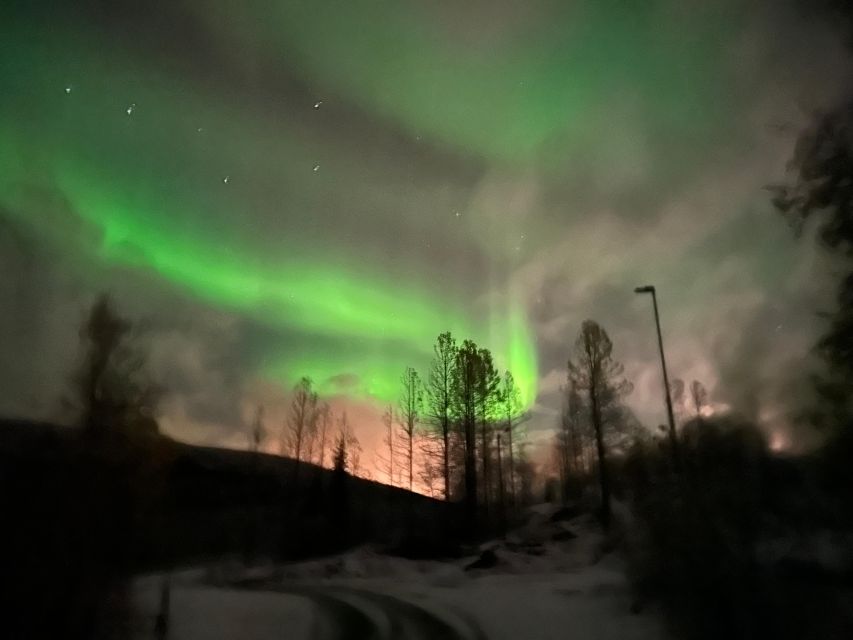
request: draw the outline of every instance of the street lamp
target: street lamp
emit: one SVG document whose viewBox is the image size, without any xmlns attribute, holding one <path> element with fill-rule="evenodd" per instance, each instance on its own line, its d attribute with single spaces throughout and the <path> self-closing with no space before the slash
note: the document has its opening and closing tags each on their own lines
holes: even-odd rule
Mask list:
<svg viewBox="0 0 853 640">
<path fill-rule="evenodd" d="M 636 287 L 634 291 L 638 294 L 650 293 L 652 297 L 659 349 L 664 383 L 667 414 L 669 426 L 669 435 L 675 463 L 678 464 L 677 441 L 671 396 L 663 345 L 655 287 L 651 285 Z"/>
</svg>

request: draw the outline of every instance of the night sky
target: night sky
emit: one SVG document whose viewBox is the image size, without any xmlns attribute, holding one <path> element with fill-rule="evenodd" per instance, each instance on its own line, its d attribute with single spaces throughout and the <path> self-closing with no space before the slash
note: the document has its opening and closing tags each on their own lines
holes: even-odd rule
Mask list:
<svg viewBox="0 0 853 640">
<path fill-rule="evenodd" d="M 0 12 L 0 340 L 0 413 L 60 420 L 62 394 L 78 351 L 77 328 L 96 292 L 111 291 L 122 313 L 136 320 L 155 375 L 168 390 L 160 423 L 168 434 L 193 442 L 246 447 L 246 426 L 258 403 L 264 404 L 271 431 L 281 422 L 290 385 L 306 374 L 339 409 L 346 408 L 368 447 L 380 430 L 380 406 L 397 398 L 400 375 L 408 364 L 426 372 L 435 336 L 446 329 L 489 347 L 521 383 L 532 438 L 544 439 L 556 420 L 569 350 L 583 319 L 595 318 L 609 331 L 635 389 L 627 403 L 651 428 L 665 420 L 650 300 L 633 295 L 634 286 L 652 282 L 658 289 L 671 377 L 703 381 L 717 410 L 733 408 L 763 421 L 778 443 L 791 443 L 792 416 L 812 362 L 809 350 L 823 322 L 815 313 L 831 304 L 833 264 L 806 238 L 798 241 L 771 207 L 765 186 L 782 178 L 798 132 L 814 112 L 840 99 L 852 67 L 830 25 L 799 12 L 793 2 L 454 0 L 226 1 L 183 0 L 158 3 L 92 0 L 76 2 L 4 2 Z"/>
</svg>

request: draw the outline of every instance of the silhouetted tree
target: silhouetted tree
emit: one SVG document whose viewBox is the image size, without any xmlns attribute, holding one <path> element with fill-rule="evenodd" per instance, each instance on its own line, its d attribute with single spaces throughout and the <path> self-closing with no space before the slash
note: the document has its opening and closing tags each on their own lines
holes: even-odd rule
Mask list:
<svg viewBox="0 0 853 640">
<path fill-rule="evenodd" d="M 261 445 L 266 436 L 266 430 L 263 423 L 263 418 L 264 408 L 260 404 L 257 408 L 250 435 L 250 450 L 255 453 L 259 451 Z"/>
<path fill-rule="evenodd" d="M 450 474 L 451 452 L 451 434 L 454 399 L 454 380 L 453 373 L 456 360 L 457 346 L 455 340 L 449 331 L 439 335 L 433 348 L 434 356 L 430 369 L 427 383 L 428 415 L 439 431 L 441 446 L 441 452 L 445 501 L 449 500 L 451 484 Z"/>
<path fill-rule="evenodd" d="M 332 459 L 333 469 L 330 493 L 331 501 L 331 518 L 333 526 L 333 535 L 337 537 L 340 544 L 347 539 L 348 511 L 349 507 L 347 486 L 348 476 L 347 470 L 349 463 L 348 440 L 346 430 L 340 429 L 335 438 Z"/>
<path fill-rule="evenodd" d="M 677 478 L 672 474 L 669 447 L 638 444 L 627 458 L 624 466 L 626 481 L 631 488 L 627 498 L 638 525 L 627 534 L 630 541 L 626 546 L 635 583 L 645 597 L 654 597 L 676 626 L 680 638 L 775 638 L 844 637 L 833 633 L 812 633 L 788 627 L 794 619 L 820 619 L 813 605 L 806 616 L 790 615 L 790 610 L 801 606 L 813 588 L 801 585 L 786 593 L 797 580 L 781 579 L 759 559 L 759 541 L 765 533 L 768 504 L 781 479 L 768 463 L 769 455 L 761 428 L 734 418 L 714 416 L 700 423 L 694 420 L 686 423 L 681 433 L 682 472 Z M 826 591 L 813 600 L 826 599 Z M 784 493 L 791 487 L 782 480 Z"/>
<path fill-rule="evenodd" d="M 1 497 L 7 555 L 3 569 L 4 581 L 14 588 L 6 590 L 2 619 L 3 637 L 47 637 L 58 635 L 74 638 L 93 638 L 114 611 L 107 604 L 109 596 L 117 597 L 110 605 L 123 607 L 123 589 L 129 580 L 144 536 L 164 510 L 167 470 L 172 467 L 174 450 L 171 442 L 155 437 L 158 430 L 154 417 L 160 392 L 146 371 L 144 354 L 135 339 L 132 324 L 119 315 L 108 296 L 102 295 L 95 300 L 80 326 L 81 360 L 73 372 L 63 401 L 81 428 L 79 433 L 45 435 L 10 456 L 6 450 L 0 470 L 3 476 Z"/>
<path fill-rule="evenodd" d="M 582 399 L 575 383 L 570 380 L 564 391 L 563 407 L 560 418 L 559 427 L 555 436 L 555 456 L 561 483 L 561 490 L 563 497 L 567 498 L 579 489 L 579 481 L 586 471 L 585 459 L 590 439 L 584 428 L 588 423 L 583 416 L 584 408 Z"/>
<path fill-rule="evenodd" d="M 519 501 L 521 505 L 529 505 L 535 502 L 535 495 L 534 486 L 536 478 L 536 466 L 529 460 L 526 452 L 526 448 L 522 447 L 519 452 L 519 460 L 517 465 L 517 469 L 519 478 Z"/>
<path fill-rule="evenodd" d="M 476 410 L 479 418 L 480 434 L 480 451 L 481 455 L 483 510 L 487 512 L 490 501 L 491 480 L 490 469 L 492 442 L 493 421 L 500 410 L 500 376 L 495 366 L 489 349 L 479 348 L 477 354 L 476 388 Z"/>
<path fill-rule="evenodd" d="M 389 404 L 382 416 L 382 421 L 385 432 L 382 443 L 386 449 L 387 453 L 377 452 L 376 456 L 377 460 L 377 471 L 388 478 L 388 484 L 395 486 L 397 483 L 395 476 L 395 461 L 398 456 L 398 452 L 395 446 L 395 442 L 398 438 L 395 428 L 396 424 L 393 406 Z"/>
<path fill-rule="evenodd" d="M 347 451 L 347 438 L 343 432 L 339 432 L 336 437 L 333 455 L 333 470 L 337 473 L 346 472 L 348 460 Z"/>
<path fill-rule="evenodd" d="M 566 393 L 566 410 L 565 417 L 568 422 L 573 472 L 576 476 L 580 476 L 588 472 L 591 467 L 590 461 L 595 438 L 590 421 L 588 419 L 588 412 L 583 399 L 575 384 L 569 381 Z"/>
<path fill-rule="evenodd" d="M 520 393 L 511 372 L 507 370 L 504 375 L 500 392 L 500 400 L 502 417 L 505 421 L 505 427 L 507 450 L 506 454 L 509 460 L 509 470 L 510 504 L 514 506 L 516 497 L 514 451 L 514 432 L 516 425 L 516 421 L 521 411 L 521 404 Z"/>
<path fill-rule="evenodd" d="M 454 411 L 459 421 L 464 447 L 464 480 L 466 513 L 469 520 L 469 527 L 473 527 L 475 521 L 477 509 L 476 435 L 478 374 L 480 368 L 477 344 L 470 340 L 465 340 L 456 353 L 456 360 L 453 372 L 454 396 Z"/>
<path fill-rule="evenodd" d="M 324 402 L 318 406 L 316 414 L 316 430 L 318 445 L 318 464 L 321 468 L 325 466 L 326 452 L 329 442 L 329 431 L 333 418 L 331 408 L 328 403 Z"/>
<path fill-rule="evenodd" d="M 568 361 L 569 378 L 578 390 L 587 390 L 589 402 L 590 419 L 595 435 L 598 463 L 598 471 L 601 494 L 601 518 L 604 525 L 609 526 L 611 513 L 610 502 L 610 486 L 604 430 L 605 426 L 603 417 L 606 410 L 622 396 L 630 391 L 630 384 L 622 378 L 623 366 L 612 358 L 612 343 L 605 330 L 592 320 L 585 320 L 575 344 L 573 357 Z"/>
<path fill-rule="evenodd" d="M 420 455 L 420 461 L 418 476 L 430 496 L 434 498 L 438 495 L 443 497 L 444 491 L 441 439 L 434 437 L 434 434 L 422 434 L 419 445 Z"/>
<path fill-rule="evenodd" d="M 401 438 L 403 446 L 403 457 L 408 477 L 408 487 L 411 492 L 413 488 L 414 468 L 414 444 L 416 428 L 421 417 L 423 402 L 423 387 L 417 371 L 409 366 L 401 377 L 402 390 L 398 405 L 398 418 L 401 429 Z"/>
<path fill-rule="evenodd" d="M 84 353 L 83 361 L 72 379 L 74 396 L 68 400 L 78 412 L 81 425 L 93 431 L 112 429 L 138 433 L 155 434 L 159 430 L 154 416 L 161 393 L 159 389 L 149 378 L 145 369 L 145 356 L 131 341 L 132 325 L 116 312 L 108 295 L 101 295 L 95 301 L 80 331 L 80 336 Z"/>
<path fill-rule="evenodd" d="M 284 446 L 285 450 L 296 460 L 295 473 L 298 478 L 299 469 L 303 456 L 303 449 L 308 439 L 312 437 L 316 424 L 318 395 L 313 391 L 311 378 L 303 377 L 294 387 L 288 416 L 285 423 Z"/>
<path fill-rule="evenodd" d="M 813 418 L 827 424 L 845 424 L 853 413 L 853 132 L 853 101 L 838 108 L 820 115 L 799 137 L 790 166 L 793 176 L 787 184 L 772 187 L 774 203 L 799 233 L 807 221 L 814 218 L 818 220 L 820 238 L 824 246 L 847 259 L 849 270 L 839 283 L 836 310 L 830 317 L 829 329 L 818 342 L 818 349 L 830 366 L 827 374 L 816 381 L 825 406 Z"/>
<path fill-rule="evenodd" d="M 360 443 L 349 424 L 346 412 L 344 411 L 338 416 L 338 440 L 336 446 L 336 453 L 341 442 L 344 442 L 346 457 L 346 467 L 352 475 L 359 475 L 361 471 L 361 459 L 362 448 Z"/>
</svg>

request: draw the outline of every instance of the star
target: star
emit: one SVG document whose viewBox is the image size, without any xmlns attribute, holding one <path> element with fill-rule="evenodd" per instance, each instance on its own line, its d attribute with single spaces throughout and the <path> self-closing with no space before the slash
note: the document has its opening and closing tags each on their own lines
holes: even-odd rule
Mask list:
<svg viewBox="0 0 853 640">
<path fill-rule="evenodd" d="M 316 110 L 320 108 L 320 107 L 323 103 L 323 101 L 317 101 L 316 103 L 315 101 L 314 108 Z"/>
<path fill-rule="evenodd" d="M 226 175 L 223 179 L 223 183 L 227 184 L 229 182 L 230 178 L 230 176 Z"/>
<path fill-rule="evenodd" d="M 136 103 L 132 103 L 127 107 L 126 112 L 128 116 L 132 115 L 136 107 Z"/>
<path fill-rule="evenodd" d="M 313 170 L 315 173 L 319 171 L 320 167 L 320 165 L 319 164 L 315 164 L 313 168 Z"/>
<path fill-rule="evenodd" d="M 65 92 L 66 94 L 70 94 L 72 90 L 72 88 L 70 85 L 65 87 Z"/>
</svg>

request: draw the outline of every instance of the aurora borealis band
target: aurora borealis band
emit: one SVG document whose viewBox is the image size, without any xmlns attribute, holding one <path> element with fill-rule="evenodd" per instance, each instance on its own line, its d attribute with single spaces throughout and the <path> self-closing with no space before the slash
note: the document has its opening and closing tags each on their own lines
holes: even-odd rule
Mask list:
<svg viewBox="0 0 853 640">
<path fill-rule="evenodd" d="M 844 73 L 823 25 L 803 30 L 795 2 L 555 0 L 315 0 L 177 1 L 169 2 L 14 0 L 0 7 L 0 253 L 0 292 L 15 310 L 0 319 L 2 354 L 16 374 L 0 384 L 0 411 L 51 417 L 45 397 L 59 397 L 76 351 L 75 324 L 96 291 L 113 291 L 121 308 L 142 323 L 154 367 L 170 391 L 163 418 L 172 433 L 194 440 L 232 444 L 251 407 L 264 403 L 272 416 L 295 380 L 308 374 L 323 393 L 363 416 L 398 398 L 399 377 L 407 365 L 426 373 L 436 335 L 447 330 L 487 346 L 520 383 L 532 430 L 548 428 L 558 410 L 568 348 L 582 319 L 594 317 L 607 327 L 636 387 L 631 406 L 645 422 L 659 421 L 661 389 L 646 307 L 631 294 L 635 285 L 653 281 L 659 289 L 673 377 L 702 379 L 722 406 L 756 398 L 741 382 L 750 371 L 778 371 L 792 354 L 803 354 L 816 327 L 811 312 L 823 299 L 805 274 L 819 267 L 769 212 L 764 188 L 781 171 L 793 140 L 772 133 L 777 123 L 795 121 L 803 105 L 816 108 L 833 101 Z M 722 336 L 732 322 L 755 350 L 742 359 Z M 782 386 L 756 402 L 756 411 L 777 411 Z"/>
<path fill-rule="evenodd" d="M 242 227 L 257 208 L 257 193 L 265 194 L 264 215 L 304 217 L 324 203 L 326 189 L 358 188 L 338 158 L 318 163 L 311 156 L 312 142 L 283 114 L 262 114 L 252 108 L 242 112 L 199 85 L 191 91 L 174 78 L 160 78 L 157 67 L 126 52 L 117 60 L 104 60 L 99 48 L 113 45 L 108 37 L 60 28 L 49 38 L 30 23 L 19 23 L 6 46 L 15 56 L 5 60 L 4 78 L 11 100 L 3 103 L 3 205 L 23 223 L 62 242 L 68 237 L 62 226 L 85 225 L 94 240 L 78 247 L 82 258 L 149 271 L 198 298 L 299 336 L 299 340 L 263 362 L 260 372 L 289 386 L 301 375 L 311 376 L 323 391 L 342 391 L 389 401 L 396 399 L 399 374 L 409 364 L 425 365 L 437 333 L 447 330 L 491 346 L 502 366 L 511 369 L 520 383 L 525 404 L 533 404 L 536 386 L 536 352 L 523 307 L 508 291 L 499 305 L 479 313 L 464 294 L 445 282 L 437 287 L 434 273 L 417 273 L 398 279 L 396 266 L 377 261 L 370 251 L 349 250 L 336 243 L 302 241 L 298 228 L 260 242 Z M 39 211 L 46 188 L 60 195 L 66 209 L 63 216 L 46 216 Z M 276 191 L 290 187 L 307 191 L 305 203 L 278 205 Z M 329 381 L 354 372 L 360 383 L 342 390 L 329 388 Z M 49 178 L 49 185 L 32 185 L 33 166 Z"/>
</svg>

